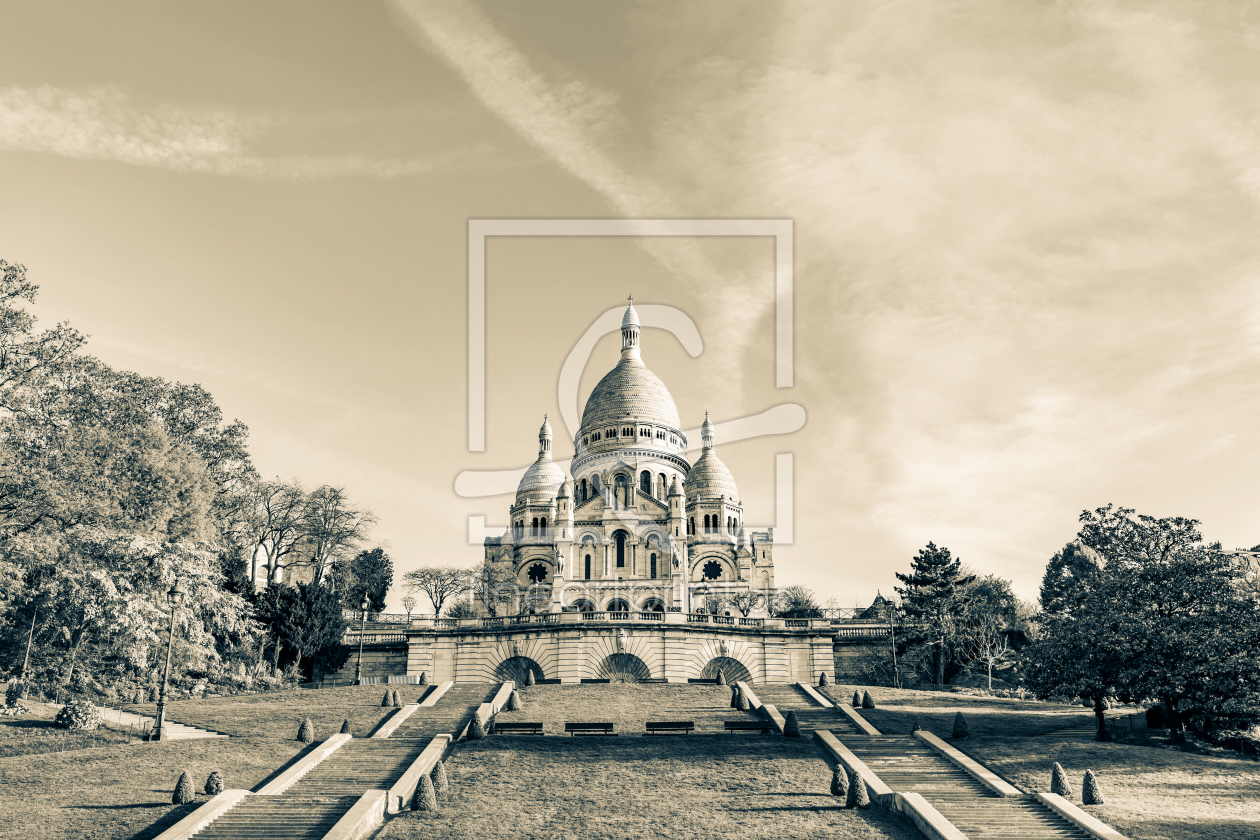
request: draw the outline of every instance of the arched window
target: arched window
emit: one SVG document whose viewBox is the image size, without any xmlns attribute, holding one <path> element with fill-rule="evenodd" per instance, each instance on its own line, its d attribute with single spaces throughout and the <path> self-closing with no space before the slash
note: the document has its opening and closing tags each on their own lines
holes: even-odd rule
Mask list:
<svg viewBox="0 0 1260 840">
<path fill-rule="evenodd" d="M 588 489 L 587 479 L 582 479 L 580 485 L 580 501 L 585 501 L 587 497 Z"/>
<path fill-rule="evenodd" d="M 668 483 L 666 475 L 662 473 L 658 478 L 659 498 L 663 500 L 667 498 L 668 492 Z"/>
<path fill-rule="evenodd" d="M 655 579 L 657 576 L 657 555 L 654 553 L 650 553 L 650 578 Z"/>
<path fill-rule="evenodd" d="M 651 495 L 652 489 L 652 478 L 651 473 L 645 470 L 640 474 L 640 489 L 643 494 Z"/>
<path fill-rule="evenodd" d="M 538 518 L 534 517 L 531 524 L 531 536 L 536 536 L 538 532 Z"/>
<path fill-rule="evenodd" d="M 585 554 L 585 580 L 591 580 L 592 564 L 592 559 L 590 554 Z"/>
<path fill-rule="evenodd" d="M 695 521 L 694 517 L 690 517 L 688 521 L 688 535 L 695 535 Z"/>
<path fill-rule="evenodd" d="M 710 515 L 706 514 L 703 519 L 703 529 L 705 534 L 709 533 L 711 529 L 710 520 Z"/>
<path fill-rule="evenodd" d="M 607 606 L 607 612 L 629 612 L 630 608 L 629 603 L 623 599 L 617 598 L 609 602 Z"/>
<path fill-rule="evenodd" d="M 546 537 L 547 531 L 547 520 L 545 516 L 540 519 L 540 525 L 539 534 Z"/>
<path fill-rule="evenodd" d="M 626 532 L 622 531 L 618 531 L 615 536 L 616 546 L 616 566 L 620 568 L 625 566 L 626 544 Z"/>
</svg>

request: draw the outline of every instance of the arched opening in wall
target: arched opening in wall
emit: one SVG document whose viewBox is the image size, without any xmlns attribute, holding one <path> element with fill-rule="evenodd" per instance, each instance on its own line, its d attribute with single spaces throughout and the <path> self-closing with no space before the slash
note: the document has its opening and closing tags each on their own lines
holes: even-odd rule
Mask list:
<svg viewBox="0 0 1260 840">
<path fill-rule="evenodd" d="M 600 664 L 596 670 L 595 675 L 597 679 L 606 679 L 613 683 L 634 683 L 643 682 L 651 679 L 650 669 L 640 658 L 632 654 L 624 653 L 608 655 Z"/>
<path fill-rule="evenodd" d="M 618 598 L 610 601 L 605 611 L 614 612 L 628 613 L 630 610 L 630 605 L 626 600 Z"/>
<path fill-rule="evenodd" d="M 732 684 L 737 681 L 743 681 L 750 684 L 752 680 L 749 670 L 739 661 L 730 657 L 719 656 L 713 658 L 705 665 L 700 674 L 700 680 L 716 680 L 719 673 L 724 674 L 727 684 Z"/>
<path fill-rule="evenodd" d="M 658 475 L 658 487 L 659 489 L 658 498 L 662 500 L 666 499 L 668 494 L 668 484 L 666 475 L 663 473 Z"/>
<path fill-rule="evenodd" d="M 579 497 L 579 501 L 585 501 L 587 497 L 588 491 L 588 485 L 586 479 L 582 479 L 580 483 Z"/>
<path fill-rule="evenodd" d="M 595 612 L 595 604 L 587 598 L 579 598 L 574 601 L 571 606 L 575 608 L 580 612 Z"/>
<path fill-rule="evenodd" d="M 660 598 L 650 597 L 644 601 L 640 611 L 647 612 L 665 612 L 665 604 Z"/>
<path fill-rule="evenodd" d="M 592 557 L 589 553 L 585 555 L 585 579 L 590 580 L 592 576 Z"/>
<path fill-rule="evenodd" d="M 620 504 L 625 504 L 627 500 L 627 477 L 623 474 L 618 474 L 615 478 L 615 499 Z"/>
<path fill-rule="evenodd" d="M 539 534 L 545 537 L 547 530 L 547 517 L 543 517 L 539 520 L 540 526 Z"/>
<path fill-rule="evenodd" d="M 652 477 L 650 472 L 645 470 L 640 474 L 640 491 L 646 495 L 652 495 Z"/>
<path fill-rule="evenodd" d="M 528 675 L 532 672 L 536 682 L 540 682 L 545 678 L 543 670 L 534 659 L 523 656 L 515 656 L 505 660 L 496 667 L 494 675 L 495 682 L 501 683 L 507 681 L 512 681 L 518 686 L 526 685 Z"/>
<path fill-rule="evenodd" d="M 626 542 L 628 535 L 625 531 L 619 530 L 614 534 L 614 538 L 616 547 L 616 565 L 619 569 L 625 566 L 626 552 Z"/>
<path fill-rule="evenodd" d="M 591 475 L 591 489 L 593 494 L 599 493 L 601 484 L 600 478 L 598 474 Z"/>
<path fill-rule="evenodd" d="M 539 521 L 537 517 L 533 517 L 531 525 L 531 536 L 537 536 L 538 532 L 538 525 Z"/>
<path fill-rule="evenodd" d="M 695 517 L 690 517 L 688 521 L 688 535 L 695 535 Z"/>
<path fill-rule="evenodd" d="M 657 578 L 657 553 L 651 552 L 649 558 L 650 573 L 649 577 L 653 579 Z"/>
<path fill-rule="evenodd" d="M 707 513 L 703 518 L 703 531 L 707 534 L 710 530 L 710 517 Z"/>
</svg>

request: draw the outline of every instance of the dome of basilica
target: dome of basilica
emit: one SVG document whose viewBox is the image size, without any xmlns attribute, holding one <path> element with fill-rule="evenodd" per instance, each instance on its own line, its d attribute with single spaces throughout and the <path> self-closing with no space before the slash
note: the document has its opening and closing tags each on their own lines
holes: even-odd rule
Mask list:
<svg viewBox="0 0 1260 840">
<path fill-rule="evenodd" d="M 738 491 L 734 480 L 730 472 L 714 451 L 715 436 L 713 426 L 707 413 L 701 429 L 703 447 L 701 456 L 691 468 L 684 481 L 684 492 L 689 500 L 705 500 L 724 497 L 738 501 Z"/>
<path fill-rule="evenodd" d="M 586 402 L 581 423 L 581 434 L 596 430 L 606 425 L 615 425 L 631 417 L 641 423 L 656 424 L 677 430 L 681 428 L 677 409 L 667 387 L 638 358 L 623 357 L 613 369 L 601 379 Z"/>
<path fill-rule="evenodd" d="M 518 485 L 516 500 L 518 504 L 528 498 L 533 498 L 539 501 L 549 500 L 555 497 L 565 480 L 565 475 L 552 458 L 551 452 L 552 430 L 546 416 L 539 433 L 539 454 L 537 460 L 527 469 Z"/>
</svg>

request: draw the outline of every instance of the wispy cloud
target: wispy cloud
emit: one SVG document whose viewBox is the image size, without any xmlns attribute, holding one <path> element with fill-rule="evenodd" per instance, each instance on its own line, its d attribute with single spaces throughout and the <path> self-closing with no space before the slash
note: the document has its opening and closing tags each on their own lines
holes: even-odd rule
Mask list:
<svg viewBox="0 0 1260 840">
<path fill-rule="evenodd" d="M 122 91 L 111 87 L 74 91 L 45 86 L 31 89 L 14 86 L 0 88 L 0 150 L 34 152 L 86 160 L 105 160 L 184 173 L 202 173 L 259 179 L 310 180 L 348 177 L 389 178 L 415 176 L 487 155 L 485 147 L 473 147 L 422 160 L 380 160 L 359 156 L 296 155 L 268 157 L 251 152 L 250 142 L 278 123 L 273 119 L 240 115 L 228 111 L 167 106 L 149 110 L 138 108 Z"/>
</svg>

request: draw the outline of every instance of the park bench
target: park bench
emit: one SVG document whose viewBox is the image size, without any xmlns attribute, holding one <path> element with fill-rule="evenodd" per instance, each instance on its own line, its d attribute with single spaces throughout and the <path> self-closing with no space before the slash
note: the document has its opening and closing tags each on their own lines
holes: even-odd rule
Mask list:
<svg viewBox="0 0 1260 840">
<path fill-rule="evenodd" d="M 677 732 L 688 734 L 694 731 L 694 721 L 646 721 L 646 735 L 657 734 L 668 732 Z"/>
<path fill-rule="evenodd" d="M 572 735 L 582 734 L 587 735 L 615 735 L 613 722 L 566 722 L 564 730 Z"/>
<path fill-rule="evenodd" d="M 737 720 L 732 722 L 728 720 L 723 723 L 724 730 L 732 732 L 739 731 L 760 731 L 764 734 L 768 734 L 775 729 L 772 722 L 768 721 Z"/>
<path fill-rule="evenodd" d="M 512 734 L 535 735 L 543 735 L 543 722 L 500 722 L 496 721 L 495 726 L 495 733 L 506 735 Z"/>
</svg>

